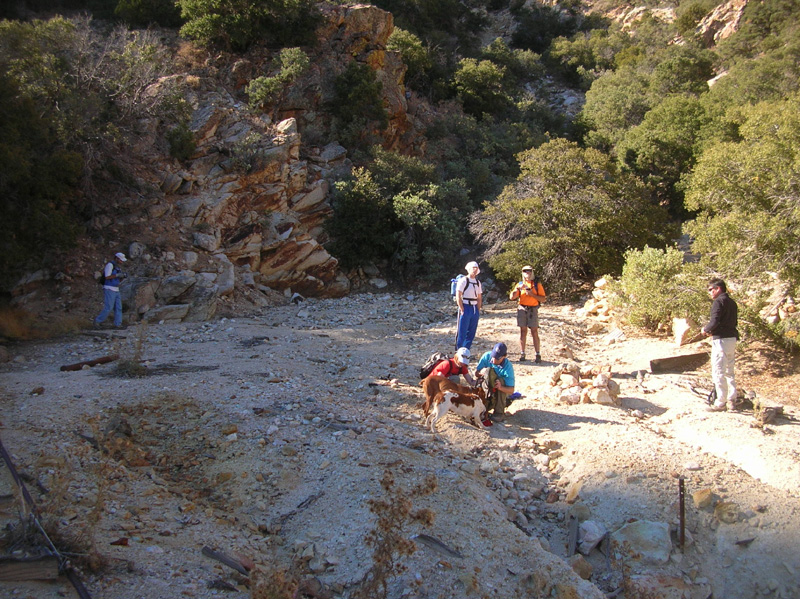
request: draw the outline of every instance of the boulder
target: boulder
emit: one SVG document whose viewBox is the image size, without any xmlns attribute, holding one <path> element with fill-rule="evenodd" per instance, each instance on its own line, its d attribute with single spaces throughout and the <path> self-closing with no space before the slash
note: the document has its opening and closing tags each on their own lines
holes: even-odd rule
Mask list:
<svg viewBox="0 0 800 599">
<path fill-rule="evenodd" d="M 672 547 L 668 523 L 640 520 L 635 522 L 626 524 L 611 535 L 612 548 L 617 556 L 625 558 L 626 562 L 645 565 L 662 565 L 668 562 Z"/>
</svg>

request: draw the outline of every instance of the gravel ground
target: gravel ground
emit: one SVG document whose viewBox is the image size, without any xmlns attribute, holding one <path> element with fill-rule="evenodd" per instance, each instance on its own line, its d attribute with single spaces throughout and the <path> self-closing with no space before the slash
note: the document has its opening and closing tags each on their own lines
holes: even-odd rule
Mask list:
<svg viewBox="0 0 800 599">
<path fill-rule="evenodd" d="M 314 300 L 262 309 L 260 314 L 205 323 L 133 326 L 124 331 L 87 331 L 69 338 L 8 347 L 13 360 L 0 366 L 0 435 L 63 553 L 69 553 L 92 597 L 123 599 L 236 596 L 270 597 L 259 583 L 280 572 L 304 585 L 302 597 L 351 597 L 378 566 L 391 567 L 364 538 L 378 532 L 378 548 L 407 549 L 411 554 L 397 557 L 395 575 L 386 575 L 388 597 L 604 597 L 708 598 L 800 597 L 800 552 L 796 549 L 800 502 L 800 431 L 795 407 L 785 406 L 785 416 L 759 429 L 750 413 L 705 413 L 700 388 L 709 389 L 707 363 L 688 373 L 649 374 L 649 360 L 678 352 L 668 340 L 628 336 L 610 344 L 605 332 L 593 336 L 571 306 L 544 306 L 540 313 L 544 364 L 515 363 L 521 398 L 510 405 L 507 421 L 482 432 L 454 414 L 444 417 L 435 436 L 422 426 L 417 369 L 432 351 L 450 351 L 455 325 L 453 304 L 433 294 L 362 294 L 336 300 Z M 586 582 L 566 563 L 571 517 L 598 523 L 611 532 L 632 521 L 665 523 L 673 532 L 666 563 L 646 563 L 603 545 L 584 556 L 593 573 Z M 549 394 L 551 374 L 568 350 L 580 364 L 608 365 L 621 388 L 621 406 L 560 403 Z M 516 358 L 517 334 L 511 304 L 490 307 L 481 318 L 473 356 L 504 340 Z M 53 583 L 0 582 L 4 597 L 77 597 L 61 577 Z M 22 552 L 17 495 L 4 467 L 0 506 Z M 677 546 L 679 478 L 686 488 L 686 544 Z M 233 557 L 249 571 L 248 577 L 202 553 L 204 546 Z M 59 366 L 115 354 L 120 360 L 63 373 Z M 718 504 L 733 504 L 733 518 L 719 518 Z M 709 508 L 695 505 L 698 490 L 713 498 Z"/>
</svg>

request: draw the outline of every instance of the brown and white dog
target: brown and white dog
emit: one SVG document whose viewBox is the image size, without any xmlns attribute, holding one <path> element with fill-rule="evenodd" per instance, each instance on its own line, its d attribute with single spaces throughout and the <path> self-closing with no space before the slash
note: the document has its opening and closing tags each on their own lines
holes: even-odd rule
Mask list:
<svg viewBox="0 0 800 599">
<path fill-rule="evenodd" d="M 430 423 L 431 432 L 436 433 L 435 426 L 436 422 L 444 416 L 449 410 L 476 423 L 479 428 L 487 430 L 482 421 L 483 416 L 486 411 L 486 407 L 483 400 L 475 393 L 461 393 L 450 390 L 444 390 L 435 395 L 432 402 L 432 408 L 425 421 L 426 427 Z"/>
<path fill-rule="evenodd" d="M 459 384 L 452 382 L 449 378 L 441 376 L 430 376 L 420 381 L 425 397 L 425 401 L 423 405 L 423 413 L 426 418 L 428 416 L 433 405 L 433 401 L 435 396 L 442 391 L 452 391 L 463 394 L 477 394 L 481 400 L 485 401 L 486 395 L 484 390 L 481 385 L 474 387 Z"/>
</svg>

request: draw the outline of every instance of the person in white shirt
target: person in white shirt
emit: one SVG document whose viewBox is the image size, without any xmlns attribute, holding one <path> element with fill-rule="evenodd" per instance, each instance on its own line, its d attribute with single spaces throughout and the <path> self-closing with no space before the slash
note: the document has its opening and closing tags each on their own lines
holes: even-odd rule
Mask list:
<svg viewBox="0 0 800 599">
<path fill-rule="evenodd" d="M 114 326 L 117 328 L 122 328 L 122 303 L 119 288 L 121 280 L 125 278 L 126 274 L 118 267 L 127 261 L 124 253 L 119 252 L 115 254 L 114 259 L 107 263 L 104 268 L 104 282 L 103 287 L 104 301 L 103 309 L 94 321 L 95 325 L 99 328 L 113 311 L 114 316 Z"/>
<path fill-rule="evenodd" d="M 473 261 L 467 264 L 465 268 L 468 275 L 460 279 L 456 287 L 456 301 L 459 311 L 455 347 L 470 349 L 476 333 L 482 302 L 482 285 L 476 278 L 480 271 L 478 263 Z"/>
</svg>

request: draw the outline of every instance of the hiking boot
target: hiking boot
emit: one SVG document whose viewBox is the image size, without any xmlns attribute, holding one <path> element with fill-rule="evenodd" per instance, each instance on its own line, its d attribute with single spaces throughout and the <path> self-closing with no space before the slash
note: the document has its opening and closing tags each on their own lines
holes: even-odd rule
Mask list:
<svg viewBox="0 0 800 599">
<path fill-rule="evenodd" d="M 538 364 L 542 363 L 542 359 L 540 354 L 537 353 L 535 359 L 535 363 Z"/>
<path fill-rule="evenodd" d="M 705 407 L 707 408 L 704 409 L 709 412 L 723 412 L 727 409 L 725 405 L 713 405 Z"/>
<path fill-rule="evenodd" d="M 526 359 L 526 354 L 523 352 L 521 352 L 519 357 L 519 361 L 525 361 Z"/>
<path fill-rule="evenodd" d="M 505 415 L 503 414 L 494 414 L 490 416 L 490 420 L 501 423 L 505 421 Z"/>
<path fill-rule="evenodd" d="M 726 409 L 731 412 L 738 411 L 738 405 L 733 402 L 728 401 L 726 405 Z"/>
</svg>

